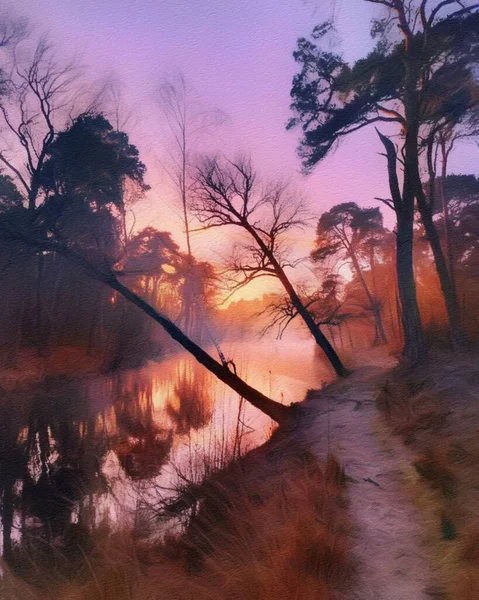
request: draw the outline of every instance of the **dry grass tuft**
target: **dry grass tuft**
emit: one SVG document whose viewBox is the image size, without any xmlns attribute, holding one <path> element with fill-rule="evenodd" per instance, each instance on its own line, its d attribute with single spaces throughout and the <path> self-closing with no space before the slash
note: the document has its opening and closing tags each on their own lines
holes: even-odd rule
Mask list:
<svg viewBox="0 0 479 600">
<path fill-rule="evenodd" d="M 204 493 L 197 513 L 184 534 L 177 538 L 169 537 L 161 544 L 154 545 L 139 541 L 127 533 L 96 536 L 94 549 L 88 556 L 74 581 L 64 582 L 44 595 L 31 596 L 32 600 L 171 600 L 279 600 L 293 598 L 297 600 L 331 600 L 342 597 L 353 581 L 354 571 L 349 552 L 349 534 L 351 526 L 348 515 L 344 483 L 344 472 L 340 464 L 331 456 L 323 469 L 309 452 L 290 449 L 273 441 L 263 450 L 257 449 L 227 469 L 222 478 L 217 476 Z"/>
</svg>

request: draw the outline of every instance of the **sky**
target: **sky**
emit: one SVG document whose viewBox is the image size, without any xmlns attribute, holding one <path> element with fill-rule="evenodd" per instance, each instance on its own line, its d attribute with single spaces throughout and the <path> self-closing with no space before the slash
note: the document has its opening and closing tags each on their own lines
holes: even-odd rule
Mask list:
<svg viewBox="0 0 479 600">
<path fill-rule="evenodd" d="M 212 132 L 203 142 L 208 151 L 217 148 L 228 155 L 249 154 L 263 178 L 288 180 L 307 198 L 311 215 L 317 216 L 338 202 L 355 201 L 363 205 L 377 205 L 374 196 L 388 196 L 385 166 L 378 154 L 382 149 L 373 128 L 360 131 L 345 142 L 307 177 L 300 174 L 300 162 L 296 154 L 299 131 L 286 132 L 285 125 L 291 115 L 289 110 L 291 81 L 297 69 L 292 56 L 298 37 L 309 35 L 315 25 L 332 17 L 337 31 L 334 49 L 343 52 L 347 60 L 353 61 L 363 55 L 372 45 L 369 33 L 371 19 L 378 14 L 379 6 L 359 0 L 107 0 L 21 0 L 3 0 L 5 11 L 28 18 L 37 33 L 46 32 L 65 57 L 77 56 L 92 80 L 113 76 L 121 83 L 125 102 L 134 114 L 127 127 L 132 142 L 137 145 L 148 168 L 148 182 L 153 186 L 147 200 L 135 208 L 137 226 L 151 225 L 172 231 L 177 242 L 184 246 L 179 206 L 162 166 L 167 160 L 167 150 L 171 142 L 158 102 L 158 83 L 165 74 L 181 71 L 202 107 L 219 108 L 227 114 L 227 122 Z M 194 234 L 193 249 L 203 259 L 219 262 L 228 249 L 229 237 L 216 232 Z M 477 172 L 477 149 L 464 144 L 452 156 L 450 166 L 452 172 Z M 294 242 L 307 256 L 315 234 L 312 229 L 298 235 Z M 393 215 L 384 208 L 386 223 L 393 226 Z M 243 296 L 255 295 L 259 290 L 252 289 Z"/>
</svg>

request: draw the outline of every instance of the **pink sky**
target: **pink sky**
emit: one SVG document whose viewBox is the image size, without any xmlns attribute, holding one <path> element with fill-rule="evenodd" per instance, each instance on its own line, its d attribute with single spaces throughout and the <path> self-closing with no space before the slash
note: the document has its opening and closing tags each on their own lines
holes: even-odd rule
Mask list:
<svg viewBox="0 0 479 600">
<path fill-rule="evenodd" d="M 339 202 L 356 201 L 362 204 L 375 204 L 374 196 L 388 196 L 384 160 L 377 155 L 380 148 L 375 132 L 371 129 L 358 132 L 322 163 L 311 176 L 305 178 L 299 174 L 300 162 L 296 155 L 298 131 L 286 132 L 284 126 L 289 116 L 289 94 L 292 78 L 297 69 L 292 56 L 297 37 L 309 35 L 314 25 L 333 15 L 346 59 L 355 60 L 371 47 L 369 24 L 379 7 L 361 0 L 333 0 L 329 2 L 310 0 L 114 0 L 22 0 L 20 6 L 13 0 L 8 0 L 3 3 L 17 14 L 26 16 L 36 25 L 39 32 L 46 31 L 66 55 L 77 54 L 95 78 L 113 73 L 124 83 L 126 100 L 135 110 L 135 123 L 130 133 L 131 140 L 138 146 L 149 171 L 149 181 L 154 187 L 148 201 L 136 208 L 139 225 L 150 224 L 173 231 L 178 242 L 182 245 L 180 220 L 171 191 L 160 177 L 159 163 L 163 156 L 166 133 L 155 99 L 158 81 L 165 72 L 181 71 L 205 104 L 220 108 L 228 114 L 229 122 L 215 133 L 214 145 L 233 155 L 239 152 L 251 154 L 259 171 L 269 178 L 291 179 L 307 196 L 312 213 L 317 215 Z M 209 234 L 197 234 L 194 240 L 195 251 L 204 258 L 214 261 L 228 248 L 222 233 L 215 230 L 215 239 Z M 464 144 L 451 159 L 451 172 L 477 172 L 476 147 Z M 298 237 L 305 255 L 309 252 L 314 235 L 312 231 Z M 392 226 L 392 216 L 384 210 L 387 223 Z"/>
</svg>

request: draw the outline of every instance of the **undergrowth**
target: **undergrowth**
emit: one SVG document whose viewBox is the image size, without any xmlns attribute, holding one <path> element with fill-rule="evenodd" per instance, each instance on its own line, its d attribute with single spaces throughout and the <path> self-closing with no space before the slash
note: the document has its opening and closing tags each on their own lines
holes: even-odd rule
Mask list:
<svg viewBox="0 0 479 600">
<path fill-rule="evenodd" d="M 0 583 L 0 596 L 6 600 L 165 600 L 175 599 L 184 600 L 274 600 L 291 599 L 300 600 L 341 598 L 355 577 L 349 550 L 350 521 L 348 515 L 343 470 L 334 458 L 330 457 L 323 468 L 308 451 L 286 449 L 272 440 L 266 450 L 258 449 L 230 465 L 221 476 L 216 477 L 203 490 L 198 510 L 183 533 L 178 536 L 169 535 L 161 543 L 138 539 L 130 532 L 109 533 L 103 525 L 94 533 L 92 546 L 79 562 L 74 575 L 34 589 L 5 571 Z"/>
<path fill-rule="evenodd" d="M 402 366 L 395 371 L 377 398 L 377 404 L 387 424 L 415 454 L 414 467 L 417 476 L 414 482 L 414 496 L 420 507 L 428 530 L 428 543 L 433 547 L 449 597 L 455 600 L 477 600 L 479 587 L 479 363 L 477 354 L 437 354 L 431 357 L 428 362 L 412 369 Z"/>
</svg>

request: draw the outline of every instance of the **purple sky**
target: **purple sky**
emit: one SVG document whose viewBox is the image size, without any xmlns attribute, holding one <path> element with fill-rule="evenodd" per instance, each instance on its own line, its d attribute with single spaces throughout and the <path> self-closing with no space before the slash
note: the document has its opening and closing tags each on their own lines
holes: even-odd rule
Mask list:
<svg viewBox="0 0 479 600">
<path fill-rule="evenodd" d="M 289 116 L 289 94 L 292 77 L 296 70 L 292 55 L 298 35 L 308 35 L 315 25 L 333 14 L 346 59 L 354 60 L 370 48 L 369 24 L 378 7 L 360 0 L 241 0 L 81 0 L 22 0 L 19 6 L 15 0 L 6 0 L 3 4 L 19 15 L 27 16 L 37 27 L 38 32 L 46 31 L 67 55 L 78 54 L 92 76 L 100 78 L 112 72 L 124 83 L 126 102 L 135 109 L 135 120 L 130 133 L 132 142 L 137 144 L 149 169 L 150 181 L 155 187 L 148 201 L 137 208 L 138 224 L 172 229 L 181 244 L 179 219 L 176 212 L 161 209 L 176 206 L 171 192 L 160 178 L 160 161 L 164 155 L 165 129 L 155 98 L 159 79 L 165 72 L 182 71 L 205 105 L 221 108 L 229 115 L 228 123 L 215 133 L 214 144 L 230 154 L 245 152 L 252 155 L 255 165 L 268 178 L 290 178 L 307 195 L 312 212 L 317 214 L 337 203 L 351 200 L 374 205 L 374 196 L 387 196 L 384 160 L 376 155 L 381 148 L 373 130 L 363 130 L 347 141 L 306 179 L 299 175 L 300 164 L 296 154 L 298 131 L 286 132 L 284 126 Z M 458 172 L 477 172 L 476 146 L 463 145 L 451 159 L 451 170 Z M 194 242 L 196 251 L 213 260 L 226 249 L 216 233 L 216 240 L 199 233 Z M 301 238 L 305 253 L 309 252 L 313 232 Z M 388 224 L 392 224 L 392 216 L 385 211 Z"/>
</svg>

